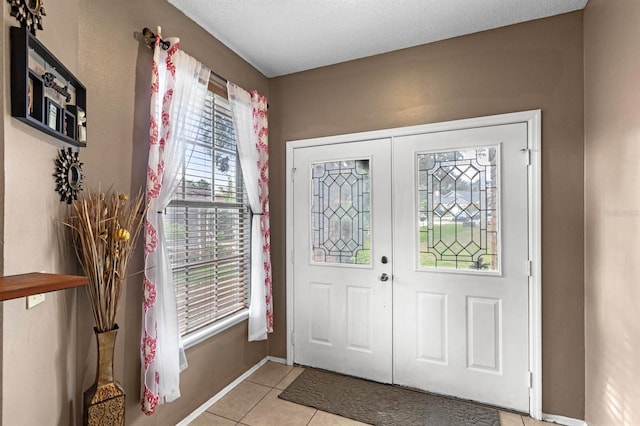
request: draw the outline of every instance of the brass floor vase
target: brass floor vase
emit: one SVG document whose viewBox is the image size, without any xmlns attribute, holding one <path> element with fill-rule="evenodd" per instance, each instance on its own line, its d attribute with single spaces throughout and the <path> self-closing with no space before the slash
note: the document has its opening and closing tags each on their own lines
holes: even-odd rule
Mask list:
<svg viewBox="0 0 640 426">
<path fill-rule="evenodd" d="M 91 426 L 124 426 L 125 414 L 125 392 L 119 383 L 115 381 L 113 371 L 113 358 L 118 326 L 116 325 L 114 329 L 106 332 L 96 332 L 98 348 L 98 360 L 96 381 L 84 394 L 84 399 L 83 424 Z"/>
</svg>

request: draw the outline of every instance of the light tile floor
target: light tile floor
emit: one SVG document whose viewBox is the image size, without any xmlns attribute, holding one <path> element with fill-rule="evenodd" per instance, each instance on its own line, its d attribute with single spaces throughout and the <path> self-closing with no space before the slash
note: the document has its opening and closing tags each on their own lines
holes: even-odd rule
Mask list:
<svg viewBox="0 0 640 426">
<path fill-rule="evenodd" d="M 196 426 L 233 426 L 237 425 L 258 426 L 355 426 L 366 424 L 301 405 L 282 400 L 277 397 L 304 369 L 272 362 L 268 362 L 255 372 L 212 406 L 189 425 Z M 500 411 L 500 421 L 502 426 L 529 426 L 550 424 L 512 413 Z"/>
</svg>

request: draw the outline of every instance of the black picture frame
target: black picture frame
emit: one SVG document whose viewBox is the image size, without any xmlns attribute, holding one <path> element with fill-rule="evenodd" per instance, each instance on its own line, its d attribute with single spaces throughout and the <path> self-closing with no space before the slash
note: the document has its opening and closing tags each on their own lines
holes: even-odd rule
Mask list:
<svg viewBox="0 0 640 426">
<path fill-rule="evenodd" d="M 76 124 L 76 115 L 71 111 L 65 109 L 64 111 L 62 133 L 72 139 L 77 139 L 76 134 L 77 129 Z"/>
<path fill-rule="evenodd" d="M 67 105 L 66 109 L 69 113 L 73 115 L 75 122 L 75 127 L 73 139 L 74 139 L 82 146 L 86 146 L 86 112 L 82 108 L 77 105 Z M 68 133 L 67 136 L 72 137 Z"/>
<path fill-rule="evenodd" d="M 62 120 L 63 110 L 61 106 L 51 99 L 45 96 L 45 112 L 44 121 L 47 126 L 53 130 L 60 132 L 62 131 Z"/>
<path fill-rule="evenodd" d="M 44 84 L 42 78 L 29 70 L 28 81 L 28 104 L 27 108 L 29 116 L 39 121 L 43 121 L 43 106 L 44 94 L 43 90 Z"/>
<path fill-rule="evenodd" d="M 72 145 L 80 147 L 86 147 L 87 135 L 86 128 L 87 92 L 84 86 L 26 27 L 10 27 L 11 56 L 11 116 L 40 131 Z M 49 82 L 51 90 L 61 95 L 61 99 L 56 99 L 60 111 L 56 110 L 56 120 L 48 120 L 49 105 L 44 104 L 49 96 L 56 96 L 56 93 L 49 94 L 49 87 L 45 83 L 44 74 L 54 74 L 54 82 Z M 84 112 L 82 119 L 76 114 L 75 123 L 74 137 L 70 137 L 69 129 L 65 132 L 65 122 L 64 109 L 71 110 L 70 106 L 76 106 Z M 32 68 L 30 62 L 33 57 L 40 66 L 36 69 Z M 64 94 L 71 95 L 71 99 L 66 98 Z M 51 126 L 48 121 L 52 121 Z"/>
</svg>

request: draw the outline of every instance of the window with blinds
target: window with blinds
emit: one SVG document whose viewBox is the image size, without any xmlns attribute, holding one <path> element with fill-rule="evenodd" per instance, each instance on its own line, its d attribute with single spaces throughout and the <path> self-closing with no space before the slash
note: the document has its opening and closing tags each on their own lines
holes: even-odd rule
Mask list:
<svg viewBox="0 0 640 426">
<path fill-rule="evenodd" d="M 175 194 L 164 215 L 165 235 L 170 256 L 176 290 L 179 328 L 183 337 L 200 330 L 227 316 L 244 309 L 248 306 L 248 291 L 250 255 L 250 225 L 249 211 L 245 196 L 229 104 L 225 98 L 209 91 L 206 100 L 206 112 L 195 138 L 186 144 L 185 161 Z"/>
</svg>

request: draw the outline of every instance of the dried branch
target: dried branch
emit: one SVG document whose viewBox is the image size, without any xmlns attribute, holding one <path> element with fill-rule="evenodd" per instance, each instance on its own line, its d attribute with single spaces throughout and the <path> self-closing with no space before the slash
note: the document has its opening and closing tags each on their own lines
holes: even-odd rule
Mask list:
<svg viewBox="0 0 640 426">
<path fill-rule="evenodd" d="M 112 330 L 115 325 L 115 319 L 128 263 L 143 225 L 146 209 L 142 192 L 139 192 L 134 200 L 130 201 L 126 194 L 119 194 L 111 190 L 104 192 L 87 190 L 72 206 L 73 213 L 64 223 L 72 232 L 72 240 L 76 255 L 89 281 L 87 289 L 96 325 L 99 332 Z"/>
</svg>

